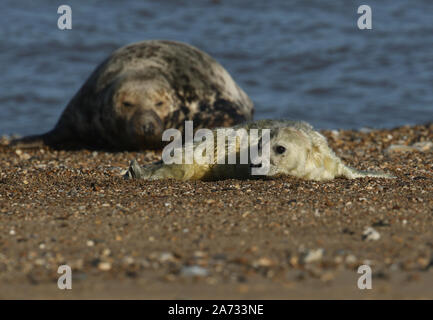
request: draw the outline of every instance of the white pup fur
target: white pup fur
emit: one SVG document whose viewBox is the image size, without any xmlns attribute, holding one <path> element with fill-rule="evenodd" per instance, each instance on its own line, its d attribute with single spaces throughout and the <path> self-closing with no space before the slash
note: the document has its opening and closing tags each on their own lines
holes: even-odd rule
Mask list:
<svg viewBox="0 0 433 320">
<path fill-rule="evenodd" d="M 270 167 L 267 176 L 294 176 L 306 180 L 325 181 L 340 177 L 351 179 L 363 177 L 394 178 L 393 176 L 385 173 L 359 171 L 345 165 L 329 147 L 325 137 L 318 132 L 314 130 L 312 126 L 305 122 L 298 122 L 286 120 L 260 120 L 233 127 L 233 129 L 246 129 L 247 133 L 251 129 L 271 129 L 270 146 Z M 172 178 L 182 180 L 219 180 L 231 178 L 244 179 L 253 178 L 258 176 L 251 176 L 251 164 L 217 164 L 216 160 L 211 164 L 200 164 L 195 162 L 191 164 L 169 164 L 157 163 L 143 167 L 139 166 L 137 162 L 133 160 L 125 178 L 141 178 L 150 180 Z M 236 149 L 238 153 L 242 146 L 237 142 Z M 253 145 L 259 141 L 250 141 Z M 215 155 L 217 150 L 215 146 Z"/>
</svg>

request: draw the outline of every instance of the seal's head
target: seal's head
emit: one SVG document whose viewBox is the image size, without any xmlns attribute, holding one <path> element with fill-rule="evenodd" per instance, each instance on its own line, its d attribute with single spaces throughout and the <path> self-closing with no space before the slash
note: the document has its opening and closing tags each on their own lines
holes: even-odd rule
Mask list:
<svg viewBox="0 0 433 320">
<path fill-rule="evenodd" d="M 289 174 L 297 176 L 303 170 L 305 170 L 305 166 L 308 165 L 308 157 L 312 149 L 312 145 L 311 140 L 307 134 L 301 130 L 291 127 L 284 128 L 280 128 L 275 130 L 270 140 L 270 166 L 268 175 L 287 175 Z"/>
<path fill-rule="evenodd" d="M 111 102 L 106 104 L 111 110 L 107 114 L 111 113 L 107 120 L 111 122 L 109 126 L 117 128 L 117 136 L 123 146 L 131 149 L 158 148 L 162 148 L 162 135 L 164 128 L 164 124 L 162 119 L 165 119 L 171 111 L 173 104 L 171 96 L 162 86 L 158 84 L 156 80 L 148 81 L 137 78 L 122 79 L 116 88 L 110 96 Z"/>
</svg>

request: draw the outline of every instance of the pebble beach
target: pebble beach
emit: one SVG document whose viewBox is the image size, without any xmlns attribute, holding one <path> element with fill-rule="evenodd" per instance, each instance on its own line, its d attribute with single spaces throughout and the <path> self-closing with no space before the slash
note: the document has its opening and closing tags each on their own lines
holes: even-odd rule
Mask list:
<svg viewBox="0 0 433 320">
<path fill-rule="evenodd" d="M 344 130 L 322 131 L 334 151 L 345 163 L 358 169 L 382 171 L 396 175 L 396 179 L 365 178 L 352 180 L 338 179 L 327 182 L 304 181 L 291 177 L 282 177 L 270 180 L 228 180 L 213 182 L 164 180 L 160 181 L 124 180 L 121 174 L 135 158 L 142 165 L 159 159 L 160 153 L 152 151 L 112 153 L 88 150 L 60 151 L 47 148 L 17 149 L 9 146 L 10 137 L 0 139 L 0 298 L 63 298 L 225 299 L 362 298 L 433 298 L 433 124 L 377 130 Z M 73 290 L 57 289 L 58 267 L 65 264 L 72 268 Z M 358 266 L 368 264 L 373 271 L 372 290 L 358 290 Z"/>
</svg>

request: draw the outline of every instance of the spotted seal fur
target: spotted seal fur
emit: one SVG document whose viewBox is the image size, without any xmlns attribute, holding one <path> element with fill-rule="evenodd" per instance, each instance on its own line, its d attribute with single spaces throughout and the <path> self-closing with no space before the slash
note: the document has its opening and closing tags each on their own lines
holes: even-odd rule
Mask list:
<svg viewBox="0 0 433 320">
<path fill-rule="evenodd" d="M 126 150 L 157 149 L 163 146 L 161 138 L 162 132 L 169 127 L 183 130 L 184 120 L 193 120 L 195 130 L 202 127 L 211 128 L 221 126 L 231 126 L 253 118 L 253 104 L 247 95 L 234 81 L 227 71 L 215 60 L 207 54 L 192 46 L 184 43 L 160 40 L 151 40 L 131 44 L 117 50 L 99 65 L 69 103 L 54 128 L 45 134 L 25 137 L 14 141 L 12 145 L 23 147 L 37 146 L 44 144 L 57 148 L 87 147 L 97 149 Z"/>
</svg>

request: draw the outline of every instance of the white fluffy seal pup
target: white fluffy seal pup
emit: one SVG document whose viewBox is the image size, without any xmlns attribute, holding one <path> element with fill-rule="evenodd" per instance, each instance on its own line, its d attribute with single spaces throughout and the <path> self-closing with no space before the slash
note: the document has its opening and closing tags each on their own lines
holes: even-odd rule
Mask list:
<svg viewBox="0 0 433 320">
<path fill-rule="evenodd" d="M 261 120 L 236 126 L 232 129 L 247 129 L 270 129 L 269 156 L 269 170 L 265 177 L 292 176 L 307 180 L 324 181 L 340 177 L 351 179 L 364 177 L 393 178 L 390 174 L 375 172 L 360 171 L 345 165 L 328 146 L 326 139 L 323 135 L 314 130 L 312 126 L 305 122 L 299 122 L 287 120 Z M 191 164 L 180 163 L 176 164 L 165 164 L 161 161 L 141 168 L 134 159 L 124 178 L 139 178 L 151 180 L 171 178 L 181 180 L 202 180 L 207 181 L 229 179 L 229 178 L 242 179 L 256 178 L 261 176 L 253 176 L 251 168 L 258 167 L 250 162 L 245 164 L 221 164 L 217 163 L 218 155 L 209 163 L 199 163 L 195 161 Z M 249 139 L 247 144 L 257 144 L 259 152 L 263 147 L 260 139 Z M 236 139 L 235 152 L 239 153 L 243 147 L 250 147 L 241 145 L 240 139 Z M 199 143 L 194 143 L 193 148 L 197 148 Z M 219 149 L 215 146 L 215 156 Z M 225 148 L 230 148 L 227 144 Z"/>
</svg>

